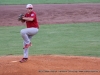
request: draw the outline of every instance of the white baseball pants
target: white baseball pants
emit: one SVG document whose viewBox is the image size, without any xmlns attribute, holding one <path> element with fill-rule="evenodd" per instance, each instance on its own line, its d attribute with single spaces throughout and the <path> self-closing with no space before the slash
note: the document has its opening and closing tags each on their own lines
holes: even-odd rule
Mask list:
<svg viewBox="0 0 100 75">
<path fill-rule="evenodd" d="M 33 36 L 38 33 L 38 28 L 24 28 L 26 29 L 22 29 L 20 32 L 21 35 L 23 39 L 23 47 L 27 44 L 29 44 L 30 43 Z M 28 53 L 29 49 L 27 48 L 25 48 L 23 52 L 24 57 L 23 55 L 24 58 L 28 58 Z"/>
</svg>

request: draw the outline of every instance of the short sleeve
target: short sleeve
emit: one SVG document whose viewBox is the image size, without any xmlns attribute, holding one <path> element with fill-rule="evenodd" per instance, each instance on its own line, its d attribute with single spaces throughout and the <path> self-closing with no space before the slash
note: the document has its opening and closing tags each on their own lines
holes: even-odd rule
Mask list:
<svg viewBox="0 0 100 75">
<path fill-rule="evenodd" d="M 35 12 L 34 14 L 33 12 L 30 16 L 31 18 L 35 18 L 36 16 Z"/>
</svg>

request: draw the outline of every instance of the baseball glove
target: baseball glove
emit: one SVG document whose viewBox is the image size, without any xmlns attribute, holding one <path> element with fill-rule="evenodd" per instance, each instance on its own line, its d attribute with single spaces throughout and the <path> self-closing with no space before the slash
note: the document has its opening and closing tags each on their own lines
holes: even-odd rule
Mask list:
<svg viewBox="0 0 100 75">
<path fill-rule="evenodd" d="M 26 20 L 23 20 L 24 14 L 20 14 L 18 17 L 18 21 L 20 21 L 24 22 Z"/>
</svg>

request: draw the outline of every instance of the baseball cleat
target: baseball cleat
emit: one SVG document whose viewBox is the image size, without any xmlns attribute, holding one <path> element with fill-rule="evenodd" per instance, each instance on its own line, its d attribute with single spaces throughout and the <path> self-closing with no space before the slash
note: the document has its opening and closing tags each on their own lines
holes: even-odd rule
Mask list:
<svg viewBox="0 0 100 75">
<path fill-rule="evenodd" d="M 28 44 L 26 44 L 23 48 L 23 49 L 28 48 L 33 45 L 30 43 Z"/>
<path fill-rule="evenodd" d="M 29 59 L 27 58 L 23 58 L 18 62 L 22 63 L 27 61 Z"/>
</svg>

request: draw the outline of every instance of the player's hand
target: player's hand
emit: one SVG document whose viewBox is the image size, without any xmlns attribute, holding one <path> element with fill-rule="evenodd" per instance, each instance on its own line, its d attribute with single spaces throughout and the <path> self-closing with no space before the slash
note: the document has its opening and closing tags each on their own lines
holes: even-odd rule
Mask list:
<svg viewBox="0 0 100 75">
<path fill-rule="evenodd" d="M 23 20 L 24 14 L 20 14 L 18 17 L 18 21 L 25 22 L 24 18 Z"/>
</svg>

